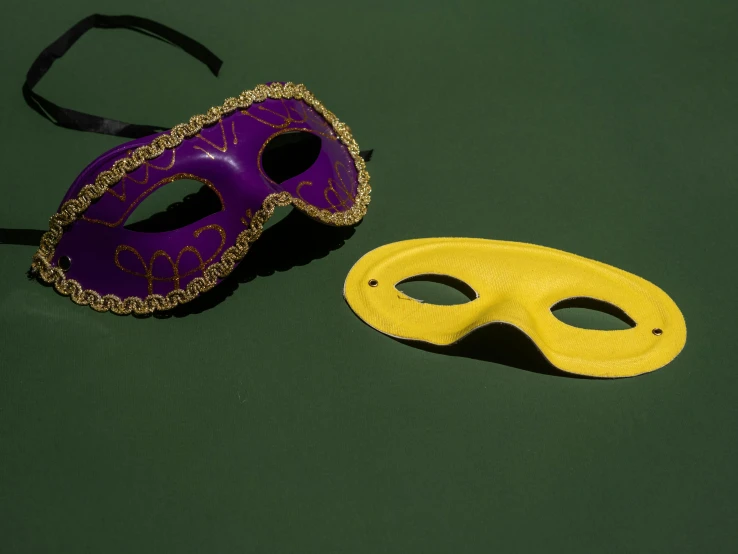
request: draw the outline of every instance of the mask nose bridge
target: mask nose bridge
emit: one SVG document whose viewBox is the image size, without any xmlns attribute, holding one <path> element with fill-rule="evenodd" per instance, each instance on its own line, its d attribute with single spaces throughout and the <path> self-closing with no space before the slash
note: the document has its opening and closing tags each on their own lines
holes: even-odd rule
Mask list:
<svg viewBox="0 0 738 554">
<path fill-rule="evenodd" d="M 541 317 L 545 317 L 545 308 L 546 299 L 525 274 L 521 274 L 515 267 L 496 270 L 493 276 L 480 274 L 472 276 L 468 274 L 462 279 L 475 289 L 479 295 L 476 301 L 478 313 L 479 323 L 504 322 L 525 331 L 537 328 Z"/>
<path fill-rule="evenodd" d="M 269 129 L 251 121 L 248 117 L 236 112 L 224 118 L 220 125 L 222 136 L 218 134 L 219 124 L 207 130 L 206 140 L 198 140 L 188 139 L 188 145 L 182 144 L 182 167 L 190 172 L 202 174 L 207 177 L 221 190 L 224 200 L 223 210 L 232 210 L 239 213 L 253 213 L 261 207 L 263 201 L 269 194 L 282 191 L 270 183 L 260 170 L 260 148 L 269 136 Z"/>
<path fill-rule="evenodd" d="M 503 322 L 514 326 L 522 330 L 531 330 L 536 327 L 536 322 L 537 318 L 535 314 L 537 307 L 535 309 L 529 304 L 524 302 L 510 294 L 502 294 L 497 298 L 485 303 L 483 309 L 484 311 L 483 318 L 485 322 Z"/>
</svg>

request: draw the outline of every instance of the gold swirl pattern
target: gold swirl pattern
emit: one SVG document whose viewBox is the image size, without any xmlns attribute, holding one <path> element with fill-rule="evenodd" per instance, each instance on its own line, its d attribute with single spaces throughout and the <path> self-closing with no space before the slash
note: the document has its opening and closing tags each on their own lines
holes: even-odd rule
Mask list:
<svg viewBox="0 0 738 554">
<path fill-rule="evenodd" d="M 251 244 L 260 237 L 265 223 L 273 214 L 275 207 L 293 205 L 310 216 L 330 225 L 344 226 L 356 224 L 366 213 L 371 190 L 365 162 L 360 155 L 360 149 L 349 128 L 322 104 L 304 85 L 289 82 L 284 84 L 259 85 L 234 97 L 226 99 L 222 105 L 210 108 L 206 114 L 193 116 L 189 122 L 177 125 L 168 133 L 157 136 L 150 144 L 137 147 L 132 154 L 116 161 L 110 169 L 99 173 L 94 182 L 83 186 L 76 197 L 65 202 L 49 221 L 49 230 L 42 236 L 39 247 L 32 260 L 32 270 L 44 281 L 53 285 L 59 293 L 68 296 L 78 305 L 87 305 L 99 312 L 112 311 L 118 314 L 149 314 L 159 310 L 168 310 L 193 299 L 215 286 L 219 280 L 231 273 L 237 264 L 246 254 Z M 321 210 L 285 192 L 269 194 L 251 220 L 249 228 L 239 234 L 234 245 L 224 250 L 221 258 L 204 269 L 202 276 L 193 278 L 184 289 L 176 289 L 166 295 L 150 294 L 146 298 L 134 297 L 121 298 L 112 294 L 101 295 L 92 289 L 84 289 L 78 281 L 66 278 L 64 270 L 52 263 L 56 248 L 64 233 L 64 228 L 79 219 L 92 203 L 131 172 L 150 160 L 156 159 L 166 150 L 172 150 L 185 140 L 198 134 L 204 127 L 218 123 L 222 117 L 238 109 L 246 109 L 254 103 L 263 102 L 266 98 L 303 100 L 323 117 L 349 151 L 357 171 L 358 188 L 353 206 L 346 211 L 333 213 L 327 210 Z"/>
<path fill-rule="evenodd" d="M 302 113 L 297 112 L 296 108 L 286 103 L 283 97 L 280 102 L 286 113 L 281 113 L 268 108 L 264 106 L 257 106 L 256 110 L 272 114 L 281 120 L 281 123 L 277 123 L 271 122 L 256 116 L 248 110 L 241 110 L 242 114 L 251 118 L 261 123 L 276 129 L 287 129 L 292 123 L 301 124 L 312 123 L 325 130 L 329 139 L 336 140 L 336 136 L 333 136 L 331 127 L 321 118 L 311 111 L 308 111 L 307 106 L 303 103 L 298 104 Z M 323 134 L 318 130 L 315 134 Z M 297 117 L 293 117 L 296 113 Z"/>
<path fill-rule="evenodd" d="M 328 180 L 328 184 L 324 191 L 324 199 L 337 211 L 348 209 L 355 200 L 355 196 L 351 191 L 349 186 L 345 182 L 338 167 L 343 167 L 344 172 L 348 172 L 346 168 L 342 163 L 337 161 L 334 165 L 335 174 L 338 180 L 338 187 L 344 194 L 343 196 L 339 194 L 338 190 L 336 188 L 336 181 L 330 178 Z M 330 198 L 328 193 L 332 193 L 333 197 L 337 200 L 338 205 L 334 204 Z"/>
<path fill-rule="evenodd" d="M 301 200 L 305 201 L 303 197 L 302 198 L 301 189 L 305 186 L 312 186 L 313 184 L 312 182 L 308 181 L 302 181 L 297 185 L 296 189 L 296 193 Z"/>
<path fill-rule="evenodd" d="M 356 198 L 354 194 L 344 180 L 339 168 L 343 168 L 344 172 L 347 172 L 347 168 L 338 160 L 334 165 L 334 169 L 338 182 L 338 186 L 333 178 L 329 178 L 327 186 L 323 190 L 323 195 L 325 199 L 336 212 L 343 210 L 349 209 Z M 312 181 L 301 181 L 297 186 L 295 192 L 300 200 L 306 201 L 302 195 L 301 189 L 306 186 L 313 186 Z M 343 195 L 339 194 L 339 190 L 343 192 Z M 332 193 L 333 200 L 329 197 Z"/>
<path fill-rule="evenodd" d="M 285 113 L 280 113 L 265 107 L 266 106 L 257 106 L 256 110 L 274 115 L 283 122 L 279 123 L 274 123 L 260 118 L 251 113 L 249 110 L 241 110 L 241 113 L 246 116 L 250 117 L 261 123 L 277 129 L 284 129 L 288 127 L 293 123 L 306 123 L 307 117 L 305 113 L 301 114 L 297 113 L 298 119 L 293 117 L 295 110 L 285 103 L 284 98 L 280 99 L 282 107 L 285 109 Z"/>
<path fill-rule="evenodd" d="M 215 143 L 204 137 L 199 133 L 195 136 L 222 153 L 226 153 L 228 149 L 228 142 L 222 119 L 220 120 L 219 125 L 221 133 L 222 146 Z M 200 150 L 212 159 L 215 159 L 211 153 L 204 148 L 198 145 L 194 145 L 193 149 Z M 237 136 L 235 130 L 235 119 L 232 123 L 231 128 L 233 135 L 233 145 L 237 144 Z"/>
<path fill-rule="evenodd" d="M 117 198 L 122 202 L 125 202 L 127 197 L 126 192 L 126 180 L 129 180 L 137 184 L 146 185 L 150 177 L 150 169 L 153 169 L 165 171 L 171 169 L 175 163 L 176 155 L 176 150 L 171 151 L 172 156 L 169 164 L 165 166 L 158 166 L 146 161 L 143 162 L 145 173 L 143 180 L 138 180 L 127 174 L 121 180 L 121 193 L 117 193 L 112 187 L 107 189 L 106 192 L 111 194 Z M 130 150 L 126 155 L 131 155 Z"/>
<path fill-rule="evenodd" d="M 151 256 L 148 265 L 135 247 L 121 245 L 116 248 L 114 260 L 117 267 L 127 273 L 146 278 L 148 285 L 148 295 L 153 294 L 153 281 L 173 281 L 175 290 L 180 288 L 180 279 L 191 275 L 198 271 L 202 271 L 222 250 L 226 241 L 226 234 L 222 226 L 212 224 L 193 231 L 193 237 L 198 238 L 204 231 L 213 230 L 220 234 L 221 240 L 219 247 L 207 260 L 203 259 L 198 249 L 192 246 L 187 246 L 181 249 L 174 261 L 165 250 L 158 250 Z M 120 261 L 120 254 L 125 251 L 131 252 L 139 261 L 144 269 L 142 273 L 125 268 Z M 172 276 L 157 276 L 153 274 L 154 263 L 159 258 L 163 258 L 168 261 L 172 269 Z M 187 252 L 191 253 L 197 257 L 199 264 L 194 268 L 184 273 L 180 273 L 180 263 L 183 256 Z"/>
</svg>

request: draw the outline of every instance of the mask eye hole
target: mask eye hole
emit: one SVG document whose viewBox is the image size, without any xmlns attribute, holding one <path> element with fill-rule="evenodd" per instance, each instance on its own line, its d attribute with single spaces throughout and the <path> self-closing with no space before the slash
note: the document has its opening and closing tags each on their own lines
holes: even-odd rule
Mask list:
<svg viewBox="0 0 738 554">
<path fill-rule="evenodd" d="M 214 213 L 221 211 L 223 207 L 219 194 L 210 186 L 194 180 L 183 177 L 161 186 L 143 200 L 130 215 L 126 221 L 124 228 L 132 231 L 153 233 L 169 231 L 184 227 Z"/>
<path fill-rule="evenodd" d="M 476 299 L 478 295 L 474 289 L 466 283 L 456 278 L 446 275 L 427 274 L 414 276 L 403 280 L 396 284 L 396 288 L 408 296 L 422 303 L 437 305 L 456 305 L 463 304 Z"/>
<path fill-rule="evenodd" d="M 264 172 L 271 180 L 278 184 L 304 173 L 315 163 L 321 151 L 322 143 L 320 137 L 306 131 L 296 131 L 278 134 L 268 141 L 263 150 L 261 157 L 261 165 Z"/>
<path fill-rule="evenodd" d="M 608 331 L 623 330 L 634 328 L 636 323 L 627 313 L 618 307 L 608 302 L 592 298 L 579 297 L 562 300 L 551 307 L 551 311 L 556 318 L 568 325 L 584 329 Z"/>
</svg>

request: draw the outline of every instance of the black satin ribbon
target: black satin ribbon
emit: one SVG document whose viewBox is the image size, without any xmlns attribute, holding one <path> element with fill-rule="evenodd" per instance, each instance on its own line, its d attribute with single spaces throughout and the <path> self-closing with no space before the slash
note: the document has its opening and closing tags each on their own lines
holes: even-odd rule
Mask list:
<svg viewBox="0 0 738 554">
<path fill-rule="evenodd" d="M 81 20 L 40 53 L 28 71 L 22 90 L 27 104 L 38 113 L 56 125 L 70 129 L 136 139 L 167 130 L 169 127 L 127 123 L 94 115 L 59 106 L 43 97 L 33 90 L 57 59 L 61 58 L 76 42 L 80 37 L 93 28 L 108 29 L 119 28 L 132 30 L 181 48 L 207 66 L 213 74 L 217 77 L 223 62 L 211 51 L 202 44 L 179 32 L 155 21 L 140 17 L 128 15 L 119 15 L 115 16 L 94 14 Z M 373 150 L 365 150 L 360 152 L 361 157 L 368 162 L 372 158 Z"/>
<path fill-rule="evenodd" d="M 218 75 L 222 62 L 216 55 L 200 43 L 181 33 L 157 22 L 145 18 L 128 15 L 113 16 L 97 14 L 93 14 L 77 23 L 41 52 L 28 71 L 23 88 L 23 96 L 30 107 L 56 125 L 71 129 L 105 134 L 135 139 L 166 130 L 167 127 L 128 123 L 61 107 L 38 94 L 33 89 L 57 59 L 61 58 L 76 42 L 79 38 L 92 28 L 110 29 L 121 28 L 135 31 L 179 47 L 206 65 L 214 75 Z"/>
</svg>

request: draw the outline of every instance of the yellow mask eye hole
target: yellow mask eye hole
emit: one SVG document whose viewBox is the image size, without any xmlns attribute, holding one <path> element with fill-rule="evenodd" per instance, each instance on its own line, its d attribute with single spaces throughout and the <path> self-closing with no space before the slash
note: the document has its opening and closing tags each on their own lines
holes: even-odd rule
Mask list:
<svg viewBox="0 0 738 554">
<path fill-rule="evenodd" d="M 636 322 L 622 309 L 608 302 L 594 298 L 586 297 L 575 297 L 556 302 L 550 310 L 556 318 L 568 325 L 585 329 L 609 331 L 624 330 L 636 327 Z"/>
<path fill-rule="evenodd" d="M 396 289 L 410 298 L 422 303 L 436 305 L 461 305 L 476 300 L 479 296 L 473 288 L 463 281 L 449 275 L 439 274 L 422 274 L 404 278 L 395 285 Z"/>
</svg>

